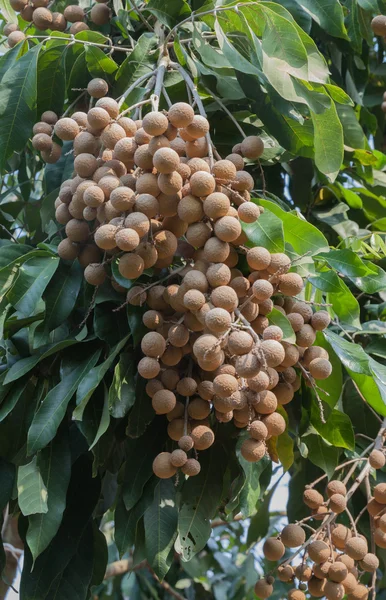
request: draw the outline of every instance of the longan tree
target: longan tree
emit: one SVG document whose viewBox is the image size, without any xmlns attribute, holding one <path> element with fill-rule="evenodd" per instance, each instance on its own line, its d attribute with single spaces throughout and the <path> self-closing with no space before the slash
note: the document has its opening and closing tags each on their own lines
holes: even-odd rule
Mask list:
<svg viewBox="0 0 386 600">
<path fill-rule="evenodd" d="M 63 0 L 0 0 L 4 52 L 0 58 L 0 283 L 1 321 L 0 420 L 1 598 L 13 584 L 18 557 L 24 555 L 20 586 L 20 600 L 155 598 L 267 598 L 351 600 L 383 597 L 386 538 L 386 337 L 386 193 L 384 141 L 384 41 L 386 21 L 381 0 L 247 2 L 186 0 L 113 1 L 70 4 Z M 282 474 L 290 475 L 287 516 L 270 511 L 271 498 Z"/>
</svg>

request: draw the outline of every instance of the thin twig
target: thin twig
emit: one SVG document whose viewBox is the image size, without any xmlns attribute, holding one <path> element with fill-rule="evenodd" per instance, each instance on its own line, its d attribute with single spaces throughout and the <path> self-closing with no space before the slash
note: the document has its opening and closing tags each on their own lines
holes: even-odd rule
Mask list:
<svg viewBox="0 0 386 600">
<path fill-rule="evenodd" d="M 70 43 L 68 44 L 73 44 L 78 43 L 87 46 L 92 46 L 109 49 L 109 50 L 113 49 L 115 51 L 119 51 L 129 53 L 133 52 L 131 48 L 127 48 L 116 46 L 111 46 L 111 44 L 104 44 L 88 41 L 77 39 L 73 36 L 69 38 L 56 36 L 53 38 L 47 35 L 28 35 L 25 39 L 38 39 L 53 40 L 51 39 L 66 41 Z"/>
<path fill-rule="evenodd" d="M 71 103 L 63 114 L 61 118 L 65 117 L 79 101 L 82 97 L 86 95 L 86 90 L 85 90 Z"/>
<path fill-rule="evenodd" d="M 230 111 L 221 100 L 218 96 L 217 96 L 208 88 L 204 85 L 203 86 L 203 87 L 211 96 L 215 101 L 229 117 L 244 138 L 246 138 L 247 137 L 244 131 L 240 125 Z"/>
<path fill-rule="evenodd" d="M 154 32 L 154 30 L 150 24 L 147 20 L 142 14 L 138 7 L 136 6 L 135 1 L 135 0 L 128 0 L 128 2 L 131 8 L 131 10 L 135 12 L 142 22 L 147 28 L 149 31 Z"/>
<path fill-rule="evenodd" d="M 120 108 L 130 93 L 142 83 L 154 75 L 157 71 L 157 69 L 154 70 L 149 72 L 150 73 L 145 74 L 136 80 L 124 93 L 121 97 L 118 104 Z"/>
<path fill-rule="evenodd" d="M 366 400 L 355 381 L 353 380 L 351 380 L 358 394 L 364 402 L 380 423 L 382 423 L 382 419 L 380 417 L 376 412 L 370 405 Z"/>
<path fill-rule="evenodd" d="M 314 381 L 314 380 L 304 367 L 299 361 L 296 365 L 296 366 L 300 368 L 304 376 L 310 384 L 312 387 L 316 396 L 319 408 L 321 423 L 326 424 L 324 409 L 322 400 L 319 395 L 317 390 L 317 386 Z"/>
</svg>

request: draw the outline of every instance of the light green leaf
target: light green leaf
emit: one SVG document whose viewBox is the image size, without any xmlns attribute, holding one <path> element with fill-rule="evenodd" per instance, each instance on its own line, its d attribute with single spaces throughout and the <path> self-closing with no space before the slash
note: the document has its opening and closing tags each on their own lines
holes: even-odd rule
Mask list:
<svg viewBox="0 0 386 600">
<path fill-rule="evenodd" d="M 71 473 L 71 454 L 68 439 L 64 432 L 55 437 L 49 446 L 43 449 L 38 456 L 38 466 L 48 493 L 46 513 L 30 515 L 28 529 L 26 539 L 34 561 L 47 547 L 56 534 L 60 526 L 66 505 L 66 495 Z"/>
<path fill-rule="evenodd" d="M 328 243 L 325 237 L 316 227 L 304 220 L 296 213 L 286 212 L 273 202 L 260 199 L 259 203 L 271 212 L 275 214 L 283 223 L 285 242 L 291 245 L 295 252 L 300 255 L 306 254 L 313 255 L 317 253 L 328 249 Z"/>
<path fill-rule="evenodd" d="M 100 349 L 97 349 L 94 353 L 86 357 L 83 361 L 78 359 L 68 359 L 62 363 L 61 376 L 61 382 L 53 388 L 49 392 L 35 414 L 28 432 L 27 447 L 27 453 L 30 455 L 44 447 L 52 440 L 65 414 L 68 404 L 81 382 L 97 362 L 100 354 Z"/>
<path fill-rule="evenodd" d="M 348 249 L 343 249 L 341 250 L 331 250 L 327 253 L 320 253 L 314 258 L 317 260 L 324 260 L 334 269 L 349 277 L 359 277 L 371 274 L 372 269 L 359 258 L 356 253 Z"/>
<path fill-rule="evenodd" d="M 7 23 L 13 23 L 18 24 L 18 19 L 17 15 L 15 11 L 12 7 L 9 1 L 10 0 L 0 0 L 0 8 L 1 14 L 4 18 Z"/>
<path fill-rule="evenodd" d="M 321 113 L 316 113 L 311 110 L 311 114 L 314 130 L 315 164 L 320 171 L 325 174 L 331 183 L 335 180 L 339 172 L 343 159 L 343 129 L 337 113 L 336 105 L 332 102 L 330 108 Z"/>
<path fill-rule="evenodd" d="M 154 492 L 154 499 L 152 504 L 146 511 L 144 517 L 145 535 L 147 558 L 150 565 L 162 582 L 169 569 L 174 559 L 174 543 L 177 536 L 178 512 L 176 501 L 176 489 L 172 480 L 168 479 L 159 481 Z"/>
<path fill-rule="evenodd" d="M 250 247 L 261 246 L 274 253 L 283 252 L 284 248 L 284 241 L 283 226 L 279 218 L 269 210 L 265 210 L 255 222 L 250 224 L 242 223 L 243 231 L 247 235 Z M 254 202 L 262 204 L 264 203 L 260 199 Z"/>
<path fill-rule="evenodd" d="M 12 68 L 6 72 L 0 84 L 0 168 L 4 168 L 7 160 L 13 152 L 24 149 L 36 120 L 37 74 L 37 62 L 41 46 L 37 45 L 29 50 L 26 54 L 19 59 Z"/>
<path fill-rule="evenodd" d="M 273 308 L 271 312 L 267 316 L 269 320 L 270 324 L 275 325 L 281 328 L 283 332 L 283 341 L 291 343 L 296 343 L 296 336 L 294 332 L 290 322 L 286 316 L 277 309 Z"/>
<path fill-rule="evenodd" d="M 150 33 L 144 33 L 136 42 L 134 51 L 122 62 L 116 74 L 116 82 L 114 86 L 114 96 L 119 96 L 137 79 L 146 74 L 151 72 L 154 68 L 156 59 L 149 56 L 149 52 L 154 48 L 157 42 L 155 36 Z"/>
<path fill-rule="evenodd" d="M 334 409 L 326 418 L 326 423 L 321 423 L 319 408 L 315 400 L 312 405 L 311 416 L 311 423 L 322 438 L 335 447 L 351 450 L 355 450 L 355 440 L 353 427 L 350 418 L 342 412 Z M 308 439 L 306 436 L 306 444 Z"/>
<path fill-rule="evenodd" d="M 354 372 L 367 375 L 372 374 L 369 366 L 369 357 L 360 345 L 346 340 L 329 330 L 325 330 L 324 336 L 332 347 L 344 366 Z"/>
<path fill-rule="evenodd" d="M 105 77 L 114 73 L 118 68 L 117 63 L 109 56 L 104 53 L 99 47 L 93 46 L 86 46 L 86 61 L 88 70 L 93 77 Z"/>
<path fill-rule="evenodd" d="M 26 516 L 38 513 L 47 513 L 48 509 L 47 500 L 47 490 L 42 478 L 37 462 L 37 457 L 35 456 L 31 462 L 25 465 L 20 466 L 18 470 L 17 484 L 18 496 L 18 501 L 20 509 L 23 515 Z"/>
<path fill-rule="evenodd" d="M 347 32 L 344 23 L 344 15 L 342 6 L 338 0 L 297 0 L 299 4 L 312 18 L 316 23 L 330 35 L 339 38 L 348 39 Z"/>
<path fill-rule="evenodd" d="M 339 358 L 325 338 L 322 332 L 317 332 L 315 344 L 322 347 L 328 352 L 330 361 L 332 365 L 332 374 L 326 379 L 322 380 L 318 380 L 318 393 L 321 399 L 328 404 L 330 408 L 334 408 L 339 400 L 342 392 L 343 382 L 342 366 Z"/>
<path fill-rule="evenodd" d="M 163 24 L 170 29 L 176 26 L 181 21 L 186 18 L 191 14 L 191 10 L 188 4 L 185 0 L 173 0 L 173 2 L 166 2 L 163 0 L 150 0 L 146 5 L 146 10 L 148 10 Z"/>
<path fill-rule="evenodd" d="M 256 463 L 251 463 L 245 460 L 241 454 L 240 449 L 243 442 L 246 438 L 246 436 L 240 436 L 237 445 L 236 454 L 244 473 L 244 479 L 240 493 L 239 499 L 240 505 L 240 511 L 245 518 L 249 517 L 256 513 L 257 505 L 261 495 L 260 476 L 270 464 L 270 460 L 266 455 L 263 459 Z"/>
<path fill-rule="evenodd" d="M 128 353 L 122 353 L 119 362 L 115 368 L 113 381 L 109 390 L 109 406 L 110 414 L 115 418 L 121 418 L 125 416 L 133 405 L 136 398 L 134 380 L 135 370 L 133 356 Z"/>
<path fill-rule="evenodd" d="M 284 472 L 288 471 L 294 462 L 294 441 L 286 430 L 284 433 L 277 437 L 276 448 L 277 452 L 281 465 L 283 466 Z"/>
<path fill-rule="evenodd" d="M 332 303 L 332 309 L 341 323 L 360 329 L 361 328 L 360 317 L 360 307 L 357 300 L 343 280 L 339 280 L 340 291 L 336 293 L 328 293 L 326 298 L 328 303 Z"/>
</svg>

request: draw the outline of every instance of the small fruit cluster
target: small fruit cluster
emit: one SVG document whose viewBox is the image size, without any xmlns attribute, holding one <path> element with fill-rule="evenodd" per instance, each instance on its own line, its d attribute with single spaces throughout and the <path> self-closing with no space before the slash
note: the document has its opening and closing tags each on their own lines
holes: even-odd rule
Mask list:
<svg viewBox="0 0 386 600">
<path fill-rule="evenodd" d="M 74 5 L 70 5 L 65 8 L 63 12 L 53 12 L 48 8 L 49 0 L 10 0 L 10 4 L 15 11 L 19 12 L 22 19 L 34 25 L 36 29 L 43 31 L 47 30 L 65 32 L 70 24 L 68 33 L 75 34 L 88 29 L 87 18 L 92 23 L 99 26 L 108 23 L 111 17 L 111 11 L 107 4 L 107 0 L 97 0 L 87 15 L 82 6 Z M 25 33 L 19 29 L 18 25 L 14 23 L 7 23 L 3 30 L 3 34 L 8 38 L 7 42 L 11 48 L 26 38 Z"/>
<path fill-rule="evenodd" d="M 148 306 L 142 320 L 149 331 L 142 340 L 143 359 L 139 362 L 138 373 L 148 381 L 146 389 L 156 413 L 167 415 L 169 437 L 180 444 L 175 453 L 162 453 L 154 460 L 154 472 L 161 478 L 172 477 L 180 466 L 187 475 L 197 474 L 200 468 L 196 458 L 188 458 L 187 452 L 206 450 L 214 441 L 210 415 L 222 423 L 232 421 L 239 429 L 248 428 L 249 435 L 240 448 L 242 456 L 253 463 L 266 454 L 266 439 L 282 434 L 287 425 L 279 407 L 291 401 L 301 382 L 294 367 L 299 366 L 310 385 L 331 375 L 331 366 L 327 352 L 314 344 L 317 331 L 329 326 L 330 317 L 326 311 L 313 312 L 310 305 L 295 298 L 303 289 L 303 278 L 291 269 L 292 263 L 285 253 L 272 254 L 263 247 L 247 248 L 242 223 L 255 223 L 263 210 L 249 199 L 255 182 L 245 168 L 244 158 L 257 159 L 265 148 L 260 137 L 247 137 L 224 159 L 214 160 L 211 152 L 208 121 L 185 102 L 174 104 L 167 112 L 151 111 L 138 122 L 120 113 L 117 101 L 105 96 L 108 87 L 102 80 L 92 80 L 88 92 L 99 100 L 87 113 L 77 112 L 60 120 L 44 113 L 31 143 L 49 163 L 58 146 L 52 139 L 52 131 L 61 140 L 73 142 L 75 176 L 62 184 L 56 204 L 56 220 L 65 226 L 67 238 L 61 241 L 58 248 L 59 255 L 66 260 L 80 259 L 86 281 L 95 286 L 102 285 L 108 276 L 110 260 L 117 260 L 120 276 L 129 280 L 138 279 L 145 269 L 170 267 L 177 254 L 184 265 L 168 275 L 170 285 L 152 284 L 146 289 L 143 284 L 132 286 L 127 293 L 127 304 Z M 286 318 L 296 335 L 296 343 L 286 342 L 282 328 L 269 322 L 269 314 L 274 308 Z M 112 275 L 111 283 L 118 292 L 124 290 Z M 241 266 L 243 255 L 247 266 Z"/>
<path fill-rule="evenodd" d="M 287 600 L 305 600 L 307 591 L 312 597 L 320 598 L 324 596 L 328 600 L 367 600 L 370 589 L 362 580 L 370 572 L 374 577 L 379 565 L 379 559 L 373 552 L 369 552 L 368 543 L 365 537 L 359 534 L 348 507 L 348 501 L 359 484 L 358 478 L 352 488 L 347 491 L 346 482 L 336 479 L 330 481 L 326 488 L 326 498 L 313 487 L 319 480 L 304 490 L 303 501 L 312 510 L 312 516 L 304 519 L 298 523 L 285 526 L 280 535 L 266 539 L 262 550 L 267 560 L 277 562 L 283 558 L 287 549 L 299 549 L 277 567 L 277 576 L 280 581 L 294 585 L 296 579 L 299 584 L 288 592 Z M 378 548 L 386 548 L 386 483 L 379 483 L 374 487 L 373 496 L 368 502 L 367 509 L 374 522 L 373 540 Z M 259 580 L 255 587 L 255 594 L 262 599 L 270 597 L 274 589 L 274 577 L 269 576 Z M 371 468 L 380 469 L 386 464 L 385 453 L 381 450 L 375 449 L 369 454 L 365 468 L 368 474 Z M 323 522 L 316 531 L 304 523 L 312 519 Z M 350 526 L 336 522 L 338 517 L 344 513 L 348 514 Z M 313 532 L 306 541 L 305 526 Z M 294 559 L 302 553 L 302 561 L 294 565 Z M 347 463 L 351 468 L 353 460 Z M 357 463 L 366 459 L 357 459 Z"/>
</svg>

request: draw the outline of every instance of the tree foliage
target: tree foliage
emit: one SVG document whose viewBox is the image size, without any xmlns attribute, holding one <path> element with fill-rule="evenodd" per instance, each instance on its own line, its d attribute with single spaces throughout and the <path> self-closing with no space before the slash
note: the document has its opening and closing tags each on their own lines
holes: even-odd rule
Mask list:
<svg viewBox="0 0 386 600">
<path fill-rule="evenodd" d="M 61 598 L 161 598 L 174 597 L 227 599 L 252 598 L 256 574 L 270 565 L 254 563 L 256 544 L 277 526 L 278 516 L 270 513 L 271 479 L 278 460 L 291 475 L 288 515 L 292 520 L 305 516 L 298 500 L 305 485 L 325 471 L 330 477 L 338 463 L 360 454 L 379 430 L 375 414 L 386 418 L 386 186 L 382 100 L 385 76 L 383 39 L 373 37 L 371 18 L 386 8 L 382 0 L 328 0 L 245 1 L 151 0 L 136 7 L 134 2 L 113 1 L 114 15 L 109 24 L 78 33 L 41 32 L 26 23 L 2 0 L 1 12 L 4 22 L 17 22 L 29 37 L 0 57 L 0 166 L 3 178 L 0 193 L 0 507 L 17 516 L 26 554 L 21 582 L 21 600 Z M 151 469 L 155 454 L 168 447 L 165 417 L 156 417 L 135 366 L 141 357 L 139 343 L 144 333 L 140 306 L 113 312 L 125 299 L 106 282 L 95 291 L 84 281 L 80 264 L 60 260 L 56 251 L 64 230 L 55 220 L 55 202 L 60 186 L 73 172 L 72 142 L 64 142 L 60 161 L 46 165 L 31 145 L 32 127 L 45 109 L 63 113 L 71 107 L 85 108 L 84 89 L 91 78 L 102 77 L 109 83 L 112 98 L 123 96 L 125 109 L 149 97 L 145 79 L 156 66 L 163 49 L 192 76 L 212 126 L 215 147 L 225 156 L 240 139 L 240 127 L 246 134 L 263 136 L 265 148 L 260 165 L 249 165 L 258 186 L 253 195 L 266 210 L 256 223 L 244 225 L 249 245 L 263 246 L 272 252 L 286 251 L 306 281 L 304 300 L 326 305 L 333 321 L 328 331 L 319 333 L 317 343 L 328 349 L 334 374 L 319 383 L 319 393 L 303 384 L 285 413 L 289 430 L 270 444 L 270 459 L 251 465 L 240 456 L 232 424 L 219 425 L 214 446 L 203 455 L 200 475 L 175 482 L 156 480 Z M 165 74 L 165 90 L 171 101 L 191 100 L 178 67 Z M 126 574 L 103 581 L 106 565 L 124 557 Z M 130 288 L 113 263 L 112 272 L 121 286 Z M 149 284 L 161 276 L 150 271 L 142 276 Z M 364 494 L 351 509 L 357 515 L 365 502 Z M 321 419 L 317 395 L 323 404 L 326 424 Z M 379 599 L 384 593 L 384 578 L 379 581 Z M 54 9 L 62 11 L 66 3 L 58 0 Z M 284 588 L 277 587 L 274 598 L 280 598 Z M 160 108 L 168 108 L 164 96 Z"/>
</svg>

